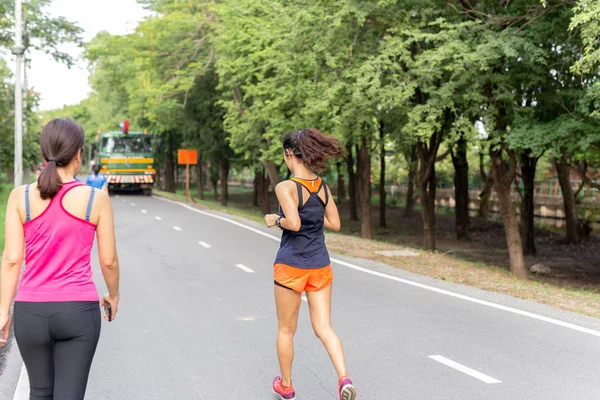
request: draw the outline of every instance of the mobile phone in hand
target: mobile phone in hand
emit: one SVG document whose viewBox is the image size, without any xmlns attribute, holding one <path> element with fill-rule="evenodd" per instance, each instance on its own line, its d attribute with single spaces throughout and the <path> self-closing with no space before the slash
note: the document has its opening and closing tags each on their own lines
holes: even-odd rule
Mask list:
<svg viewBox="0 0 600 400">
<path fill-rule="evenodd" d="M 108 320 L 109 322 L 112 321 L 112 309 L 110 303 L 107 301 L 105 301 L 104 306 L 105 314 L 108 315 Z"/>
</svg>

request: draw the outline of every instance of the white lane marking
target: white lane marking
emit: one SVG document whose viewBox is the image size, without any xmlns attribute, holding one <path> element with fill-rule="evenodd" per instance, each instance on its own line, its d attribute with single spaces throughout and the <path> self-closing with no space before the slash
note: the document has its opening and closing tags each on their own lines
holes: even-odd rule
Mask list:
<svg viewBox="0 0 600 400">
<path fill-rule="evenodd" d="M 14 400 L 25 400 L 29 399 L 29 381 L 27 372 L 25 367 L 23 364 L 20 374 L 19 378 L 13 399 Z"/>
<path fill-rule="evenodd" d="M 173 226 L 173 229 L 177 231 L 182 231 L 182 229 L 181 228 L 177 226 Z"/>
<path fill-rule="evenodd" d="M 147 210 L 142 210 L 140 211 L 144 214 L 147 214 Z"/>
<path fill-rule="evenodd" d="M 511 307 L 454 292 L 402 278 L 375 271 L 346 262 L 332 257 L 331 261 L 337 264 L 365 273 L 390 280 L 451 297 L 511 313 L 552 324 L 558 326 L 594 336 L 600 337 L 600 331 L 595 330 L 567 322 Z M 191 211 L 230 223 L 268 238 L 279 242 L 280 238 L 269 234 L 257 229 L 227 218 L 196 209 L 188 205 L 167 199 L 163 199 L 159 197 L 153 197 L 156 199 L 183 207 Z"/>
<path fill-rule="evenodd" d="M 163 219 L 162 218 L 158 216 L 155 216 L 155 219 L 159 221 Z"/>
<path fill-rule="evenodd" d="M 301 297 L 303 301 L 308 302 L 308 300 L 306 296 L 307 295 L 302 295 Z"/>
<path fill-rule="evenodd" d="M 250 268 L 249 268 L 242 264 L 236 264 L 237 267 L 244 271 L 248 273 L 252 273 L 255 271 Z"/>
<path fill-rule="evenodd" d="M 135 203 L 131 203 L 131 206 L 135 206 L 136 204 Z"/>
<path fill-rule="evenodd" d="M 198 242 L 198 243 L 205 248 L 210 248 L 212 247 L 208 244 L 202 241 Z"/>
<path fill-rule="evenodd" d="M 494 378 L 477 371 L 444 357 L 440 355 L 433 355 L 428 357 L 438 362 L 456 370 L 473 377 L 477 379 L 486 383 L 491 384 L 502 383 L 502 382 Z"/>
</svg>

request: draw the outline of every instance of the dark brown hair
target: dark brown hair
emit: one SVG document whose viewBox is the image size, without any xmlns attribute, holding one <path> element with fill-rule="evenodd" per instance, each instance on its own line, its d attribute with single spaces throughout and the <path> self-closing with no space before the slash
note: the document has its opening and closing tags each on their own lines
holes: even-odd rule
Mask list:
<svg viewBox="0 0 600 400">
<path fill-rule="evenodd" d="M 344 152 L 339 140 L 333 137 L 324 134 L 318 130 L 313 128 L 307 128 L 290 132 L 283 137 L 282 144 L 285 151 L 291 151 L 295 157 L 299 158 L 307 168 L 316 173 L 322 172 L 326 167 L 326 163 L 328 159 L 344 156 Z"/>
<path fill-rule="evenodd" d="M 84 145 L 84 132 L 81 126 L 71 119 L 63 118 L 58 118 L 47 123 L 42 130 L 40 141 L 41 153 L 47 164 L 38 177 L 38 187 L 42 199 L 49 199 L 55 196 L 63 185 L 61 177 L 58 173 L 57 168 L 67 166 L 77 155 Z"/>
</svg>

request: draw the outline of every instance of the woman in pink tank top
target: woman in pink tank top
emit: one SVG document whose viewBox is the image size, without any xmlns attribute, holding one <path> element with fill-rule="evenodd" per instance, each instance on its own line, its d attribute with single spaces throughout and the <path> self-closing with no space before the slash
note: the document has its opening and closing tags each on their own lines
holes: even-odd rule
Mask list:
<svg viewBox="0 0 600 400">
<path fill-rule="evenodd" d="M 91 366 L 100 334 L 101 306 L 110 305 L 110 316 L 105 312 L 104 319 L 114 320 L 118 310 L 119 296 L 119 265 L 115 242 L 113 212 L 108 194 L 82 184 L 74 178 L 81 167 L 84 141 L 84 130 L 73 120 L 60 118 L 51 121 L 43 128 L 40 140 L 41 153 L 47 164 L 35 183 L 14 189 L 9 197 L 6 215 L 5 244 L 0 275 L 0 347 L 8 340 L 10 324 L 10 307 L 16 290 L 13 319 L 15 337 L 29 376 L 30 386 L 30 399 L 83 399 Z M 91 267 L 91 253 L 95 236 L 97 238 L 100 263 L 109 293 L 99 299 Z M 25 268 L 17 290 L 17 284 L 23 259 Z"/>
</svg>

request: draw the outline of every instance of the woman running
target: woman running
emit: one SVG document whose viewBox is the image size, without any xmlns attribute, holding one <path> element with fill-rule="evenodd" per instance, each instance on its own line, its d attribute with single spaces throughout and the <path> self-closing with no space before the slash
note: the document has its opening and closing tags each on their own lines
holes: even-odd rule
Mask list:
<svg viewBox="0 0 600 400">
<path fill-rule="evenodd" d="M 116 250 L 112 209 L 108 194 L 80 183 L 74 179 L 81 166 L 85 133 L 75 121 L 68 119 L 55 119 L 43 127 L 40 142 L 42 155 L 48 163 L 35 183 L 14 189 L 10 195 L 7 206 L 5 228 L 5 244 L 0 274 L 0 347 L 8 340 L 10 325 L 10 307 L 19 277 L 23 257 L 26 267 L 20 282 L 14 306 L 14 327 L 16 340 L 29 376 L 31 400 L 84 399 L 88 378 L 100 333 L 101 313 L 99 307 L 99 297 L 93 279 L 90 256 L 96 235 L 100 262 L 109 293 L 103 296 L 100 305 L 110 304 L 110 314 L 103 317 L 110 321 L 116 317 L 119 300 L 119 264 Z"/>
<path fill-rule="evenodd" d="M 328 186 L 315 174 L 324 171 L 327 159 L 344 156 L 339 140 L 327 136 L 314 128 L 289 132 L 282 140 L 285 161 L 294 177 L 277 185 L 276 194 L 280 204 L 280 213 L 265 215 L 265 222 L 268 227 L 276 226 L 283 230 L 281 245 L 276 257 L 274 268 L 275 299 L 279 324 L 277 340 L 277 350 L 281 373 L 273 382 L 273 391 L 283 400 L 295 399 L 291 373 L 294 354 L 293 338 L 296 331 L 302 292 L 306 292 L 312 325 L 315 333 L 325 346 L 338 375 L 338 394 L 340 400 L 355 400 L 356 390 L 347 375 L 346 363 L 341 342 L 331 325 L 330 317 L 333 274 L 331 270 L 329 257 L 324 238 L 324 228 L 338 232 L 341 224 L 337 208 Z"/>
</svg>

